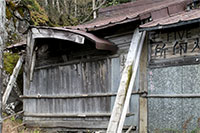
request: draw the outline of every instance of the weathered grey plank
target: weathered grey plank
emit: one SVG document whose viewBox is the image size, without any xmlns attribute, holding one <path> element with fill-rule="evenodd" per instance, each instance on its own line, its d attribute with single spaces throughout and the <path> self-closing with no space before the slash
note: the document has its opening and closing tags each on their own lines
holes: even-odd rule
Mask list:
<svg viewBox="0 0 200 133">
<path fill-rule="evenodd" d="M 60 127 L 67 128 L 80 129 L 84 128 L 85 130 L 85 128 L 94 129 L 105 129 L 107 127 L 108 121 L 25 121 L 25 122 L 28 126 L 29 127 L 37 127 L 56 128 Z"/>
</svg>

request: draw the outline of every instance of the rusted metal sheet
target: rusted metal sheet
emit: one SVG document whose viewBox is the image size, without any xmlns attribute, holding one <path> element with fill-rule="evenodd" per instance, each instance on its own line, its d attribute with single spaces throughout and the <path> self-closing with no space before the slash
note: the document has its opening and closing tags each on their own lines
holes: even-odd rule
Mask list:
<svg viewBox="0 0 200 133">
<path fill-rule="evenodd" d="M 151 30 L 162 29 L 166 28 L 175 27 L 179 25 L 186 25 L 184 24 L 199 22 L 200 20 L 200 10 L 198 9 L 194 9 L 194 10 L 179 12 L 178 14 L 171 16 L 166 17 L 162 19 L 158 19 L 148 23 L 142 25 L 139 27 L 143 30 Z"/>
<path fill-rule="evenodd" d="M 68 33 L 66 32 L 72 33 L 83 36 L 92 41 L 96 44 L 96 49 L 105 50 L 109 50 L 115 52 L 117 49 L 117 47 L 107 40 L 100 38 L 90 33 L 84 32 L 86 31 L 75 30 L 63 28 L 56 27 L 52 28 L 54 27 L 49 28 L 51 27 L 34 27 L 37 28 L 39 30 L 45 29 L 49 30 L 50 34 L 46 34 L 49 35 L 50 38 L 52 33 L 50 32 L 62 31 L 60 32 Z M 41 35 L 43 35 L 42 33 L 41 31 Z M 48 38 L 48 36 L 45 37 Z M 39 36 L 38 38 L 40 38 Z"/>
<path fill-rule="evenodd" d="M 91 41 L 95 44 L 96 44 L 96 49 L 103 50 L 108 50 L 114 52 L 116 52 L 118 48 L 109 41 L 105 39 L 101 38 L 98 37 L 90 33 L 84 32 L 86 31 L 76 30 L 68 29 L 64 28 L 54 27 L 32 27 L 32 29 L 31 29 L 34 34 L 35 39 L 40 38 L 57 38 L 62 40 L 62 39 L 66 40 L 66 39 L 69 35 L 69 41 L 73 41 L 79 43 L 84 43 L 84 38 L 86 38 Z M 8 50 L 20 49 L 24 49 L 26 46 L 26 40 L 23 40 L 25 41 L 7 47 Z M 73 33 L 73 37 L 72 35 Z"/>
<path fill-rule="evenodd" d="M 153 11 L 151 13 L 151 18 L 154 20 L 165 17 L 168 17 L 169 16 L 168 12 L 168 8 L 167 7 L 159 10 Z"/>
<path fill-rule="evenodd" d="M 185 10 L 185 6 L 184 3 L 180 3 L 182 4 L 178 4 L 170 5 L 168 8 L 168 9 L 170 15 L 177 13 L 181 11 L 184 11 Z"/>
<path fill-rule="evenodd" d="M 139 19 L 147 19 L 143 15 L 151 14 L 151 12 L 157 11 L 160 13 L 158 13 L 157 17 L 154 17 L 155 19 L 160 18 L 162 18 L 168 15 L 173 15 L 171 14 L 177 13 L 183 11 L 186 7 L 188 3 L 192 2 L 192 0 L 140 0 L 132 2 L 129 3 L 121 4 L 117 6 L 113 6 L 101 9 L 100 9 L 99 13 L 99 17 L 97 19 L 93 20 L 92 21 L 85 24 L 80 25 L 71 27 L 66 27 L 68 28 L 77 29 L 87 31 L 93 31 L 105 28 L 122 23 L 130 22 L 131 21 L 135 21 Z M 165 12 L 161 13 L 159 11 L 163 11 Z M 178 8 L 174 8 L 173 6 L 177 7 Z M 169 13 L 168 11 L 169 9 Z"/>
</svg>

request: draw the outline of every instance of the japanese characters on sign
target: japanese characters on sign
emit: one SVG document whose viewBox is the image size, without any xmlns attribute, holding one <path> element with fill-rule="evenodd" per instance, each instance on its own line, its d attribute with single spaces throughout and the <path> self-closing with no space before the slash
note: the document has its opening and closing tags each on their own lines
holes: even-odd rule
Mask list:
<svg viewBox="0 0 200 133">
<path fill-rule="evenodd" d="M 157 60 L 174 59 L 184 57 L 189 57 L 196 56 L 200 55 L 200 28 L 195 28 L 193 29 L 187 29 L 179 30 L 168 32 L 151 32 L 149 36 L 151 49 L 151 60 Z"/>
</svg>

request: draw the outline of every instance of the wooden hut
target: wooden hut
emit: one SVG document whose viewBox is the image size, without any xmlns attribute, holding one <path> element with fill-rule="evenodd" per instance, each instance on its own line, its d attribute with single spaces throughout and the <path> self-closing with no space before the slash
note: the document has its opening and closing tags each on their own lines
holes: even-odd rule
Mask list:
<svg viewBox="0 0 200 133">
<path fill-rule="evenodd" d="M 117 132 L 118 129 L 111 131 L 109 128 L 119 126 L 121 119 L 116 121 L 117 125 L 113 124 L 113 114 L 117 108 L 117 101 L 123 92 L 124 99 L 128 96 L 130 88 L 130 103 L 128 103 L 128 110 L 123 114 L 121 108 L 116 116 L 126 116 L 125 123 L 123 129 L 142 133 L 153 132 L 197 131 L 199 127 L 199 100 L 200 96 L 199 77 L 199 54 L 200 50 L 199 41 L 199 27 L 200 15 L 198 1 L 186 0 L 139 0 L 134 2 L 124 4 L 117 6 L 100 9 L 98 18 L 89 23 L 73 27 L 59 28 L 37 27 L 32 27 L 28 34 L 25 66 L 24 75 L 24 93 L 22 97 L 24 102 L 24 121 L 28 126 L 55 129 L 61 131 L 103 131 L 111 132 Z M 134 64 L 131 68 L 138 71 L 132 71 L 131 75 L 127 74 L 129 86 L 118 92 L 123 83 L 123 79 L 126 68 L 126 61 L 130 57 L 130 53 L 134 53 L 136 58 L 130 64 Z M 130 86 L 133 75 L 135 80 L 133 86 Z M 139 49 L 135 49 L 134 46 L 138 47 L 143 46 L 140 54 Z M 126 104 L 126 100 L 122 101 L 122 109 Z M 140 62 L 139 65 L 136 63 L 138 58 Z"/>
</svg>

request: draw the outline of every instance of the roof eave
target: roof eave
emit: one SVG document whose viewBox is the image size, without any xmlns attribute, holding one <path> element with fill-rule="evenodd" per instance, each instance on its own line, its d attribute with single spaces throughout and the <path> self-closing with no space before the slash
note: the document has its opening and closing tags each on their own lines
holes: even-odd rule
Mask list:
<svg viewBox="0 0 200 133">
<path fill-rule="evenodd" d="M 42 35 L 45 32 L 39 32 L 34 33 L 34 29 L 40 30 L 42 31 L 47 30 L 51 30 L 51 32 L 59 31 L 59 33 L 67 33 L 67 32 L 82 36 L 86 38 L 94 43 L 95 43 L 96 47 L 96 49 L 102 50 L 106 50 L 110 51 L 115 52 L 117 51 L 118 47 L 109 41 L 105 39 L 101 38 L 98 37 L 90 33 L 88 33 L 84 31 L 68 29 L 63 28 L 59 27 L 53 27 L 37 26 L 31 26 L 30 29 L 31 33 L 32 32 L 35 39 L 40 38 L 56 38 L 56 37 L 57 36 L 52 36 L 52 34 L 46 34 Z M 20 45 L 13 45 L 6 48 L 8 49 L 19 48 L 17 47 L 22 45 Z M 58 39 L 63 39 L 61 38 L 57 38 Z M 41 35 L 39 35 L 40 33 Z M 67 40 L 66 38 L 65 40 Z M 37 34 L 38 33 L 38 36 Z"/>
<path fill-rule="evenodd" d="M 200 18 L 197 19 L 185 21 L 180 21 L 176 23 L 165 25 L 158 25 L 150 27 L 141 27 L 140 26 L 139 31 L 153 31 L 157 30 L 166 29 L 177 27 L 179 27 L 185 25 L 191 24 L 198 23 L 200 22 Z"/>
</svg>

